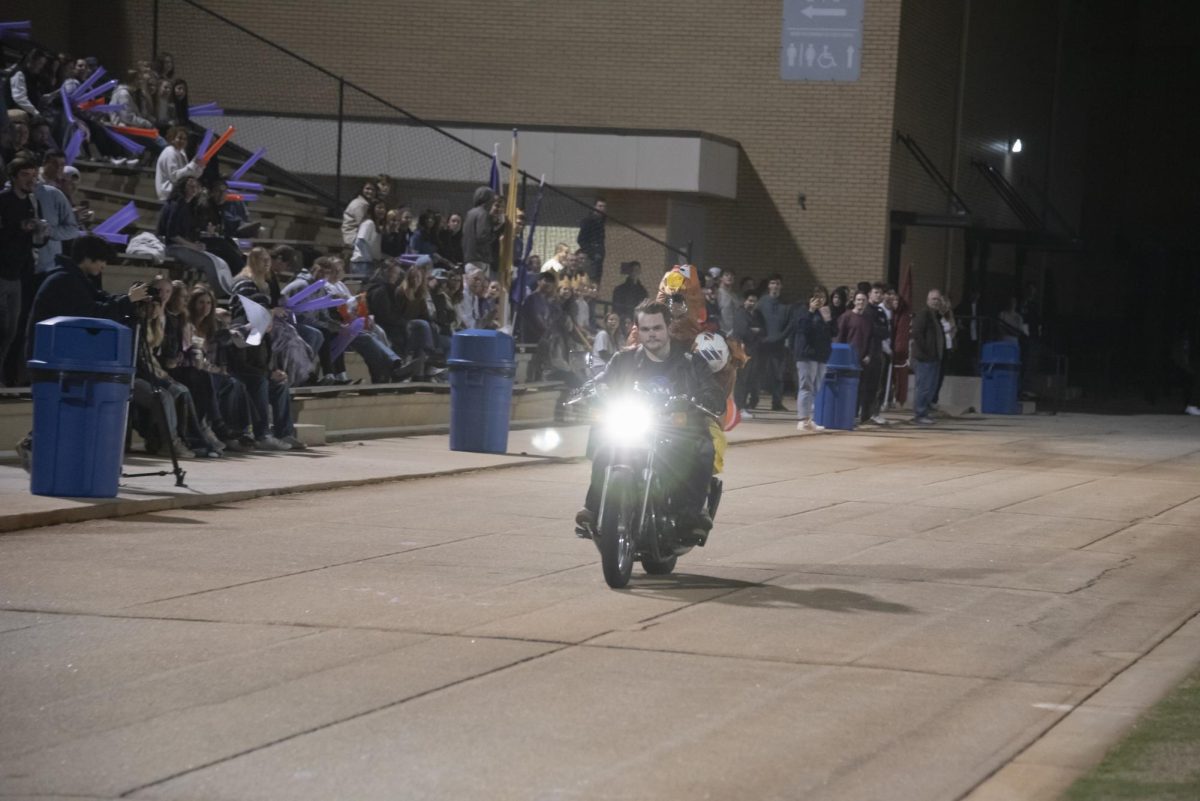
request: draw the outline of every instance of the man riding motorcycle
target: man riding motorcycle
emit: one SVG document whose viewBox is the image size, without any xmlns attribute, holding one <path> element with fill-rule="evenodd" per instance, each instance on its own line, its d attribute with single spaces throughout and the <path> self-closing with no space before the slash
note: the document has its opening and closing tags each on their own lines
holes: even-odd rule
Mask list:
<svg viewBox="0 0 1200 801">
<path fill-rule="evenodd" d="M 593 385 L 612 391 L 653 388 L 674 396 L 688 396 L 705 409 L 719 415 L 725 404 L 725 391 L 718 383 L 704 360 L 696 357 L 672 339 L 669 332 L 670 312 L 665 304 L 652 300 L 641 302 L 635 311 L 639 347 L 617 353 L 602 374 L 593 379 Z M 679 437 L 673 439 L 666 463 L 670 468 L 670 482 L 679 513 L 684 520 L 679 529 L 691 532 L 696 541 L 702 542 L 713 524 L 704 506 L 713 472 L 714 449 L 706 417 L 692 410 L 681 414 L 683 424 Z M 607 464 L 606 450 L 601 449 L 594 455 L 591 481 L 584 506 L 575 517 L 578 529 L 594 531 Z"/>
</svg>

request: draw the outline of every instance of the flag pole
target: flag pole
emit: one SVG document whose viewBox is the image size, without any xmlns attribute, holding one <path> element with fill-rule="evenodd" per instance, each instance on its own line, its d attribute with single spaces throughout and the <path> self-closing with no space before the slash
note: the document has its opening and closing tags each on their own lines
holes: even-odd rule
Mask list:
<svg viewBox="0 0 1200 801">
<path fill-rule="evenodd" d="M 502 291 L 500 301 L 500 305 L 502 326 L 512 331 L 509 315 L 510 295 L 514 262 L 516 225 L 518 212 L 517 201 L 517 181 L 519 176 L 518 159 L 518 131 L 514 128 L 512 134 L 511 156 L 506 201 L 504 230 L 500 250 L 499 262 L 497 269 Z"/>
</svg>

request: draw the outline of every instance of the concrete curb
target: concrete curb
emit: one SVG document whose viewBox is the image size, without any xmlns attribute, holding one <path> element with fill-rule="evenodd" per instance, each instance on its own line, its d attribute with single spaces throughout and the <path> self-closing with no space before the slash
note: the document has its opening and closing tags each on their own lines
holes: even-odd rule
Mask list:
<svg viewBox="0 0 1200 801">
<path fill-rule="evenodd" d="M 1058 801 L 1074 782 L 1102 761 L 1107 752 L 1123 738 L 1141 717 L 1183 681 L 1200 663 L 1200 614 L 1191 614 L 1167 633 L 1148 651 L 1066 713 L 1035 740 L 1011 758 L 961 800 L 966 801 Z"/>
<path fill-rule="evenodd" d="M 516 468 L 549 462 L 570 463 L 587 458 L 583 456 L 567 457 L 532 456 L 522 453 L 510 454 L 521 460 L 507 463 L 415 473 L 395 474 L 352 479 L 321 481 L 283 486 L 232 491 L 198 495 L 184 495 L 147 499 L 122 499 L 115 502 L 98 502 L 92 505 L 4 515 L 0 515 L 0 535 L 28 529 L 92 520 L 117 518 L 187 508 L 195 508 L 303 492 L 315 492 L 394 482 L 464 474 L 499 469 Z M 808 438 L 811 434 L 800 433 L 789 427 L 787 433 L 728 443 L 731 448 L 759 443 Z M 521 426 L 529 429 L 537 426 Z M 830 434 L 842 434 L 831 430 Z"/>
</svg>

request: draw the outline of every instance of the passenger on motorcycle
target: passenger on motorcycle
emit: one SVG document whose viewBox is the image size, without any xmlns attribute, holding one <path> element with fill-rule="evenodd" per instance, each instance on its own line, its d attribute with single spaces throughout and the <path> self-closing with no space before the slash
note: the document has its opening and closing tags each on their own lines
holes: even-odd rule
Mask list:
<svg viewBox="0 0 1200 801">
<path fill-rule="evenodd" d="M 669 336 L 670 313 L 666 304 L 646 299 L 635 309 L 638 343 L 636 348 L 616 353 L 602 374 L 593 379 L 595 386 L 612 391 L 655 388 L 673 396 L 690 397 L 701 406 L 719 416 L 725 404 L 725 392 L 716 381 L 704 360 L 693 356 Z M 687 412 L 679 437 L 672 439 L 670 455 L 664 461 L 670 468 L 670 484 L 674 489 L 672 495 L 685 525 L 680 529 L 692 531 L 696 539 L 702 540 L 713 524 L 704 505 L 712 479 L 714 448 L 705 416 L 693 409 Z M 587 530 L 594 530 L 607 463 L 607 449 L 600 449 L 594 454 L 591 480 L 584 507 L 576 516 L 576 524 Z"/>
</svg>

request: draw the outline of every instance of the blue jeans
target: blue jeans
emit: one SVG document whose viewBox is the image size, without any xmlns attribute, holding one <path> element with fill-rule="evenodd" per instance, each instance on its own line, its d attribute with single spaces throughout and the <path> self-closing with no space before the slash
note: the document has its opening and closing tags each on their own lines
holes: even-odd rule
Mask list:
<svg viewBox="0 0 1200 801">
<path fill-rule="evenodd" d="M 244 384 L 250 399 L 254 439 L 261 439 L 269 433 L 273 433 L 276 438 L 292 436 L 295 430 L 290 410 L 290 395 L 288 382 L 271 380 L 269 376 L 257 373 L 242 373 L 235 376 Z"/>
<path fill-rule="evenodd" d="M 396 353 L 377 339 L 366 333 L 360 333 L 350 342 L 350 347 L 363 358 L 367 365 L 373 383 L 385 383 L 390 381 L 393 367 L 403 361 Z"/>
<path fill-rule="evenodd" d="M 801 420 L 813 417 L 815 395 L 820 392 L 824 382 L 826 367 L 825 363 L 809 360 L 801 360 L 796 362 L 797 372 L 797 417 Z"/>
<path fill-rule="evenodd" d="M 912 364 L 916 380 L 914 404 L 914 412 L 916 417 L 927 417 L 930 412 L 934 396 L 937 390 L 937 386 L 940 369 L 940 365 L 937 361 L 925 362 L 913 359 Z"/>
</svg>

